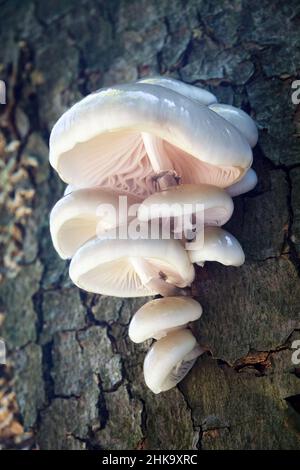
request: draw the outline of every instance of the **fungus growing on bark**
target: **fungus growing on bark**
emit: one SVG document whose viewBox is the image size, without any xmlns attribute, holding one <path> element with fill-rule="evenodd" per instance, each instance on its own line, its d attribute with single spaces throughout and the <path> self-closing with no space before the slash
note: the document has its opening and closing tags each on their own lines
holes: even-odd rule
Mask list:
<svg viewBox="0 0 300 470">
<path fill-rule="evenodd" d="M 158 340 L 175 330 L 185 328 L 189 323 L 199 319 L 202 314 L 202 308 L 200 304 L 193 299 L 186 297 L 167 297 L 150 301 L 139 309 L 134 315 L 129 326 L 129 336 L 132 341 L 139 343 L 151 338 Z"/>
<path fill-rule="evenodd" d="M 219 227 L 207 226 L 204 230 L 204 241 L 200 243 L 196 240 L 190 242 L 187 247 L 191 262 L 203 266 L 206 261 L 215 261 L 227 266 L 241 266 L 245 260 L 245 256 L 242 248 L 239 242 L 233 235 Z"/>
<path fill-rule="evenodd" d="M 185 377 L 194 364 L 196 360 L 204 351 L 197 343 L 195 338 L 189 329 L 181 329 L 172 333 L 157 341 L 150 349 L 145 358 L 143 370 L 146 384 L 155 394 L 168 390 L 172 388 Z"/>
<path fill-rule="evenodd" d="M 155 77 L 132 84 L 110 87 L 91 94 L 76 104 L 60 118 L 53 128 L 50 139 L 50 163 L 68 185 L 64 196 L 53 209 L 50 218 L 50 226 L 54 247 L 63 258 L 71 257 L 70 276 L 75 284 L 87 291 L 120 297 L 135 297 L 160 294 L 163 298 L 153 300 L 140 309 L 133 317 L 129 327 L 129 336 L 135 343 L 156 338 L 144 361 L 145 382 L 155 394 L 173 387 L 185 376 L 204 349 L 198 344 L 189 327 L 190 323 L 200 318 L 202 311 L 200 304 L 186 295 L 195 275 L 193 263 L 203 266 L 206 261 L 216 261 L 226 265 L 240 266 L 244 261 L 244 252 L 235 237 L 220 227 L 230 219 L 233 211 L 232 197 L 253 189 L 257 181 L 256 173 L 251 168 L 253 147 L 257 141 L 257 129 L 251 118 L 244 112 L 232 106 L 217 103 L 216 97 L 210 92 L 169 78 Z M 198 210 L 203 211 L 203 238 L 177 240 L 173 224 L 168 238 L 121 237 L 112 230 L 129 222 L 150 224 L 157 220 L 162 224 L 168 219 L 176 220 L 185 216 L 195 217 Z M 126 195 L 128 206 L 139 203 L 136 219 L 120 211 L 118 201 L 119 195 Z M 108 203 L 118 215 L 117 219 L 100 208 Z"/>
</svg>

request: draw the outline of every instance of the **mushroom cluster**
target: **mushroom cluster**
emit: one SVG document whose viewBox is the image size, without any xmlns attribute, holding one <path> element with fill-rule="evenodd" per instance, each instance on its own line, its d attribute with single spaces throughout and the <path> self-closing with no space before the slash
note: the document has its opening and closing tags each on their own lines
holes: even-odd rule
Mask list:
<svg viewBox="0 0 300 470">
<path fill-rule="evenodd" d="M 120 297 L 163 296 L 147 303 L 133 317 L 129 326 L 129 338 L 137 343 L 153 338 L 153 343 L 144 361 L 144 381 L 155 394 L 173 387 L 185 376 L 204 349 L 198 345 L 189 324 L 200 318 L 202 311 L 201 305 L 192 298 L 190 288 L 195 276 L 194 263 L 203 266 L 206 261 L 215 261 L 225 265 L 240 266 L 244 261 L 244 252 L 235 237 L 220 227 L 230 219 L 233 212 L 233 197 L 251 190 L 257 183 L 256 174 L 252 168 L 252 148 L 258 140 L 257 129 L 252 119 L 243 111 L 231 106 L 218 103 L 216 97 L 206 90 L 167 78 L 157 77 L 130 84 L 103 89 L 89 95 L 69 109 L 56 123 L 50 136 L 50 163 L 67 185 L 64 197 L 51 209 L 50 230 L 55 249 L 63 259 L 71 259 L 69 274 L 74 283 L 86 291 Z M 198 226 L 184 232 L 182 220 L 187 217 L 193 222 L 199 211 L 201 206 L 202 237 L 195 236 Z M 162 236 L 162 230 L 168 221 L 169 237 Z M 147 235 L 142 237 L 137 227 L 146 229 Z M 153 221 L 157 229 L 156 237 L 152 234 Z M 125 206 L 119 203 L 125 199 Z"/>
</svg>

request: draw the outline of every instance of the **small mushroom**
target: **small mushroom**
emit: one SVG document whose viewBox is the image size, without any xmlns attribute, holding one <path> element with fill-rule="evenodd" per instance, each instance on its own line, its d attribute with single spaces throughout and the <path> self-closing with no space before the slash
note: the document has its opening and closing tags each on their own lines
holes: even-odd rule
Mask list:
<svg viewBox="0 0 300 470">
<path fill-rule="evenodd" d="M 128 219 L 128 212 L 119 211 L 119 194 L 103 190 L 99 188 L 92 188 L 73 191 L 68 194 L 58 201 L 50 213 L 50 231 L 54 247 L 60 256 L 64 259 L 70 258 L 75 254 L 76 250 L 88 240 L 106 231 L 127 223 Z M 132 196 L 127 197 L 127 205 L 135 204 L 140 201 Z"/>
<path fill-rule="evenodd" d="M 182 329 L 173 332 L 156 342 L 154 344 L 148 352 L 144 361 L 144 376 L 146 384 L 155 394 L 171 389 L 185 377 L 194 364 L 196 360 L 204 351 L 197 343 L 195 338 L 189 329 Z"/>
<path fill-rule="evenodd" d="M 181 184 L 156 193 L 150 196 L 141 203 L 138 210 L 138 219 L 143 222 L 158 218 L 162 218 L 181 217 L 185 215 L 192 215 L 200 209 L 204 209 L 204 223 L 211 225 L 224 225 L 230 218 L 233 212 L 233 203 L 231 197 L 223 189 L 210 185 L 201 184 L 203 185 Z"/>
<path fill-rule="evenodd" d="M 97 238 L 89 241 L 79 248 L 72 259 L 69 272 L 71 279 L 78 287 L 91 292 L 119 297 L 138 297 L 157 294 L 170 295 L 178 292 L 178 288 L 184 288 L 190 285 L 194 278 L 195 273 L 186 251 L 178 240 L 126 239 L 105 239 Z"/>
<path fill-rule="evenodd" d="M 231 186 L 229 186 L 226 190 L 231 197 L 234 197 L 243 194 L 252 190 L 257 185 L 257 181 L 258 181 L 256 172 L 251 168 L 246 172 L 246 173 L 241 180 Z"/>
<path fill-rule="evenodd" d="M 203 266 L 206 261 L 216 261 L 227 266 L 241 266 L 245 260 L 245 256 L 242 247 L 236 238 L 231 234 L 225 230 L 219 227 L 207 226 L 204 230 L 204 241 L 195 240 L 189 243 L 187 249 L 191 262 Z"/>
<path fill-rule="evenodd" d="M 175 171 L 183 183 L 207 183 L 222 187 L 228 187 L 240 179 L 252 164 L 252 151 L 247 139 L 229 122 L 207 107 L 196 101 L 163 86 L 140 83 L 104 89 L 90 95 L 75 105 L 62 116 L 55 125 L 50 135 L 50 162 L 65 182 L 79 188 L 90 186 L 98 186 L 145 197 L 155 191 L 154 176 L 162 171 Z"/>
<path fill-rule="evenodd" d="M 144 305 L 136 312 L 131 321 L 129 327 L 129 337 L 134 343 L 139 343 L 151 338 L 157 339 L 161 339 L 172 331 L 179 329 L 185 328 L 189 323 L 199 319 L 202 314 L 202 307 L 198 302 L 188 297 L 168 297 L 153 300 Z"/>
<path fill-rule="evenodd" d="M 242 110 L 230 105 L 225 104 L 213 103 L 208 108 L 215 112 L 236 127 L 247 140 L 252 148 L 256 145 L 258 138 L 258 132 L 257 127 L 254 122 L 252 118 L 246 113 Z"/>
</svg>

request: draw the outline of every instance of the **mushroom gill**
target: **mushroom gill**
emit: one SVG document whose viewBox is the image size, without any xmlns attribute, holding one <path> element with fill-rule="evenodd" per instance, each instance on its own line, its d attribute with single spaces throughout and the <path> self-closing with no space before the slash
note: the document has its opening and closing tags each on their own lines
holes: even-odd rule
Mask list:
<svg viewBox="0 0 300 470">
<path fill-rule="evenodd" d="M 132 84 L 120 85 L 98 91 L 86 97 L 65 113 L 54 126 L 50 139 L 50 162 L 67 186 L 64 197 L 57 202 L 50 214 L 50 229 L 55 249 L 62 258 L 71 258 L 69 273 L 72 280 L 78 287 L 95 293 L 120 297 L 161 296 L 143 306 L 133 317 L 129 326 L 129 338 L 138 343 L 153 338 L 153 343 L 144 361 L 144 375 L 147 386 L 155 393 L 163 392 L 175 386 L 188 372 L 196 360 L 206 349 L 198 344 L 190 328 L 190 323 L 199 320 L 202 314 L 202 306 L 191 297 L 191 285 L 195 276 L 194 263 L 202 266 L 209 261 L 237 267 L 244 263 L 244 251 L 236 238 L 221 227 L 231 218 L 234 207 L 232 198 L 253 189 L 258 181 L 252 166 L 252 148 L 257 142 L 257 129 L 249 115 L 235 107 L 218 103 L 216 97 L 208 91 L 167 77 L 152 77 Z M 120 196 L 126 199 L 128 210 L 120 205 Z M 187 232 L 182 223 L 185 219 L 192 223 Z M 146 228 L 147 237 L 132 228 Z M 169 229 L 167 239 L 162 235 L 161 228 Z M 152 229 L 155 221 L 159 230 L 155 237 Z M 194 223 L 200 213 L 201 225 Z M 121 233 L 125 227 L 126 237 Z"/>
</svg>

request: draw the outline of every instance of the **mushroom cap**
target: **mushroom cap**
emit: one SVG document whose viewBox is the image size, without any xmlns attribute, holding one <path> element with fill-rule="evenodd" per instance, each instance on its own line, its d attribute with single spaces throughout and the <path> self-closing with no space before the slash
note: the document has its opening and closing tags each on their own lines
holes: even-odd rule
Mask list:
<svg viewBox="0 0 300 470">
<path fill-rule="evenodd" d="M 202 314 L 202 307 L 198 302 L 191 298 L 190 297 L 167 297 L 153 300 L 147 303 L 136 312 L 131 321 L 129 327 L 129 336 L 132 341 L 136 343 L 142 342 L 150 338 L 159 339 L 165 336 L 171 331 L 175 329 L 182 328 L 190 322 L 197 320 Z"/>
<path fill-rule="evenodd" d="M 207 226 L 204 230 L 204 244 L 196 240 L 189 243 L 187 250 L 192 263 L 196 263 L 202 265 L 207 261 L 216 261 L 227 266 L 239 266 L 243 264 L 245 260 L 245 256 L 242 247 L 236 238 L 231 234 L 225 230 L 218 227 Z"/>
<path fill-rule="evenodd" d="M 257 184 L 258 179 L 256 173 L 251 167 L 242 178 L 241 180 L 231 186 L 229 186 L 226 190 L 231 197 L 234 197 L 243 194 L 252 190 Z"/>
<path fill-rule="evenodd" d="M 252 163 L 252 151 L 247 141 L 234 126 L 207 107 L 166 87 L 141 83 L 118 86 L 101 90 L 88 96 L 76 104 L 59 119 L 53 128 L 50 138 L 50 163 L 58 172 L 63 181 L 76 187 L 99 186 L 112 188 L 138 195 L 145 196 L 154 192 L 152 177 L 154 172 L 144 146 L 142 132 L 162 139 L 163 156 L 173 165 L 173 169 L 182 177 L 182 183 L 212 183 L 225 188 L 240 179 Z"/>
<path fill-rule="evenodd" d="M 143 83 L 161 86 L 170 89 L 191 99 L 193 99 L 200 103 L 204 105 L 209 105 L 217 102 L 217 98 L 210 92 L 204 89 L 197 86 L 187 84 L 181 81 L 168 77 L 163 77 L 157 76 L 155 77 L 145 78 L 138 81 L 138 83 Z"/>
<path fill-rule="evenodd" d="M 212 110 L 236 127 L 247 140 L 252 148 L 256 145 L 258 138 L 258 130 L 256 125 L 252 118 L 246 113 L 242 110 L 230 105 L 225 104 L 213 103 L 208 107 Z"/>
<path fill-rule="evenodd" d="M 170 284 L 180 287 L 186 287 L 193 281 L 195 274 L 194 269 L 184 248 L 178 240 L 128 239 L 101 239 L 97 238 L 89 241 L 76 252 L 71 262 L 69 272 L 71 279 L 78 287 L 91 292 L 119 297 L 138 297 L 159 294 L 156 290 L 145 287 L 145 279 L 159 277 L 162 273 Z M 140 270 L 136 269 L 140 264 Z"/>
<path fill-rule="evenodd" d="M 138 212 L 138 218 L 143 222 L 158 218 L 178 217 L 195 213 L 197 210 L 197 204 L 203 205 L 204 213 L 204 223 L 212 225 L 223 225 L 229 220 L 233 212 L 233 203 L 231 198 L 225 190 L 211 185 L 201 184 L 203 185 L 181 184 L 153 194 L 143 201 L 139 207 Z"/>
<path fill-rule="evenodd" d="M 156 394 L 168 390 L 176 385 L 179 381 L 183 379 L 193 365 L 197 357 L 204 352 L 197 344 L 196 340 L 190 330 L 186 329 L 182 329 L 173 332 L 161 339 L 155 342 L 147 354 L 144 361 L 144 376 L 147 386 Z"/>
<path fill-rule="evenodd" d="M 99 188 L 91 188 L 72 191 L 57 202 L 50 213 L 50 231 L 54 247 L 60 256 L 64 259 L 71 258 L 79 247 L 91 238 L 99 234 L 126 223 L 127 221 L 127 214 L 119 210 L 119 196 L 121 195 L 106 191 Z M 126 196 L 128 205 L 141 202 L 132 196 Z"/>
</svg>

